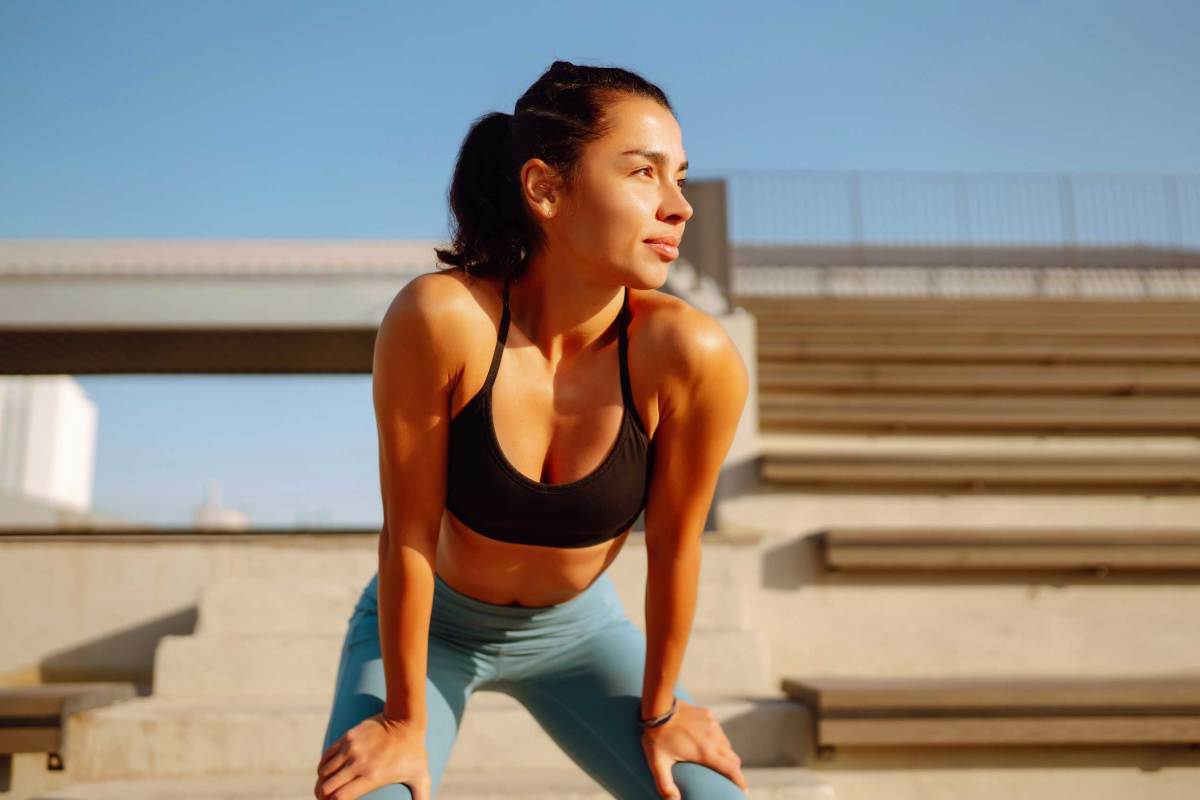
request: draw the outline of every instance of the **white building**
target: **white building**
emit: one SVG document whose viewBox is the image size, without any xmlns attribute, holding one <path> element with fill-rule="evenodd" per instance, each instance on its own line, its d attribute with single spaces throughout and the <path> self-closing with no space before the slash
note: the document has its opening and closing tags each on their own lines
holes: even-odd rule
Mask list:
<svg viewBox="0 0 1200 800">
<path fill-rule="evenodd" d="M 0 375 L 0 491 L 72 512 L 87 512 L 91 508 L 98 423 L 98 407 L 86 394 L 76 379 L 69 375 Z"/>
</svg>

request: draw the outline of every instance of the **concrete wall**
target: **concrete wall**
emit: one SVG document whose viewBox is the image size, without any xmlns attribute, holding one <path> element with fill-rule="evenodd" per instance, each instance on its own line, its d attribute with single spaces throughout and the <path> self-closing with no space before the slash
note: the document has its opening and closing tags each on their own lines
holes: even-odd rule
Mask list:
<svg viewBox="0 0 1200 800">
<path fill-rule="evenodd" d="M 21 685 L 63 680 L 126 680 L 149 685 L 157 642 L 167 634 L 191 635 L 197 623 L 197 605 L 202 589 L 217 577 L 251 567 L 265 574 L 286 569 L 290 560 L 314 553 L 328 559 L 330 580 L 366 582 L 376 567 L 376 535 L 295 535 L 267 541 L 218 536 L 173 542 L 113 541 L 104 536 L 0 543 L 0 685 Z"/>
<path fill-rule="evenodd" d="M 706 529 L 720 529 L 717 520 L 717 507 L 724 498 L 736 496 L 757 485 L 759 477 L 761 446 L 758 416 L 758 362 L 756 344 L 757 331 L 756 318 L 744 309 L 734 308 L 728 313 L 715 316 L 737 347 L 750 375 L 750 388 L 743 413 L 721 473 Z"/>
<path fill-rule="evenodd" d="M 825 573 L 821 568 L 813 535 L 773 539 L 762 551 L 764 589 L 758 601 L 777 674 L 864 676 L 959 676 L 1058 675 L 1068 677 L 1178 673 L 1200 674 L 1200 638 L 1194 635 L 1194 620 L 1200 617 L 1200 581 L 1158 576 L 1127 578 L 1113 572 L 1105 576 L 1008 573 L 999 575 L 960 573 L 863 577 L 848 573 Z"/>
</svg>

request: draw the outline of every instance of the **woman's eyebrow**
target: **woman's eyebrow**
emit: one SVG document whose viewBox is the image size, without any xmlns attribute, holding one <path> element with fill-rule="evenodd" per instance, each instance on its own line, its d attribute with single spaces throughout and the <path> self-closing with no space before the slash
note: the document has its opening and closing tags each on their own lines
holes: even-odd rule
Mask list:
<svg viewBox="0 0 1200 800">
<path fill-rule="evenodd" d="M 640 149 L 634 149 L 632 150 L 627 150 L 621 153 L 622 156 L 629 155 L 634 155 L 641 156 L 650 160 L 663 169 L 668 157 L 666 154 L 659 151 L 652 151 Z M 684 171 L 688 169 L 688 162 L 685 160 L 680 166 L 677 171 Z"/>
</svg>

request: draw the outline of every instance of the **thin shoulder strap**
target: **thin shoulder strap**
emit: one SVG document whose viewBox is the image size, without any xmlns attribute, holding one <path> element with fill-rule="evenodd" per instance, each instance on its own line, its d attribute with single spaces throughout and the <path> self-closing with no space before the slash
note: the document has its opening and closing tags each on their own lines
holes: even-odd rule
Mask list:
<svg viewBox="0 0 1200 800">
<path fill-rule="evenodd" d="M 627 328 L 631 315 L 629 309 L 629 289 L 627 285 L 624 290 L 624 298 L 622 308 L 619 314 L 619 347 L 620 375 L 623 399 L 624 403 L 643 430 L 645 430 L 637 413 L 636 406 L 634 402 L 628 366 L 628 339 Z"/>
<path fill-rule="evenodd" d="M 497 336 L 497 340 L 488 374 L 484 386 L 485 390 L 490 388 L 496 376 L 505 345 L 510 321 L 509 300 L 509 281 L 506 276 L 503 287 L 503 308 Z"/>
</svg>

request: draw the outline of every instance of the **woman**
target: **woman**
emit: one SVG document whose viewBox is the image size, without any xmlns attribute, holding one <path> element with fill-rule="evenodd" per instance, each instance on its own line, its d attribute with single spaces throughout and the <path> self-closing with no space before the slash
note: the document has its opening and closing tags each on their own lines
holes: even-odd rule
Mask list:
<svg viewBox="0 0 1200 800">
<path fill-rule="evenodd" d="M 514 115 L 492 113 L 477 120 L 462 145 L 449 196 L 456 223 L 453 249 L 435 251 L 449 268 L 418 276 L 400 290 L 381 321 L 374 352 L 373 378 L 384 514 L 378 572 L 364 591 L 349 623 L 315 790 L 316 798 L 430 798 L 440 782 L 470 694 L 497 690 L 518 699 L 570 757 L 616 798 L 745 799 L 741 762 L 710 711 L 694 704 L 678 677 L 694 612 L 700 564 L 700 539 L 717 478 L 747 397 L 748 373 L 731 341 L 713 318 L 656 288 L 663 284 L 691 209 L 682 192 L 686 159 L 673 110 L 661 90 L 629 71 L 555 62 L 517 102 Z M 607 570 L 644 508 L 648 561 L 645 635 L 626 617 Z"/>
</svg>

